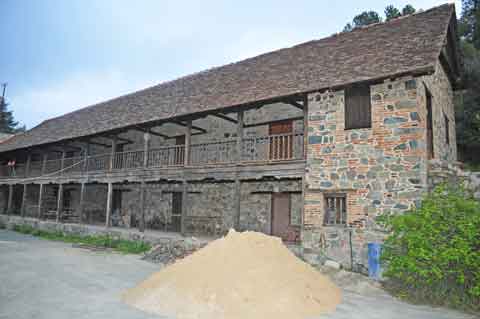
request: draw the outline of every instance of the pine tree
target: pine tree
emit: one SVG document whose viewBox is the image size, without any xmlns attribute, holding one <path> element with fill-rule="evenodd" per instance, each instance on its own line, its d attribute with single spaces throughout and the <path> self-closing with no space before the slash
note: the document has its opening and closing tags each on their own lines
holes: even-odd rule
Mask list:
<svg viewBox="0 0 480 319">
<path fill-rule="evenodd" d="M 25 131 L 25 127 L 24 126 L 20 127 L 18 125 L 19 123 L 14 119 L 12 111 L 8 111 L 8 103 L 6 103 L 5 99 L 0 96 L 0 133 L 3 133 L 12 134 L 20 132 Z"/>
<path fill-rule="evenodd" d="M 384 11 L 386 17 L 386 21 L 388 21 L 390 20 L 398 17 L 402 15 L 401 14 L 399 10 L 395 7 L 392 5 L 390 5 L 386 7 Z"/>
</svg>

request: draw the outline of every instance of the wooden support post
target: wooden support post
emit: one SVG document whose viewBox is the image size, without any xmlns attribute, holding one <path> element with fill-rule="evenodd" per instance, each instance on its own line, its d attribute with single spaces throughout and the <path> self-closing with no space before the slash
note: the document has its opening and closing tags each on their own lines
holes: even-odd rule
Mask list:
<svg viewBox="0 0 480 319">
<path fill-rule="evenodd" d="M 23 187 L 22 201 L 21 206 L 21 210 L 20 212 L 22 217 L 26 216 L 25 215 L 26 207 L 27 196 L 28 184 L 24 184 Z"/>
<path fill-rule="evenodd" d="M 140 184 L 140 211 L 139 230 L 140 232 L 144 232 L 145 230 L 145 183 L 143 180 Z"/>
<path fill-rule="evenodd" d="M 9 190 L 7 206 L 7 214 L 12 214 L 13 204 L 13 198 L 14 186 L 13 184 L 9 184 Z"/>
<path fill-rule="evenodd" d="M 144 148 L 143 167 L 146 168 L 147 168 L 149 163 L 148 162 L 150 146 L 150 139 L 151 137 L 149 132 L 145 132 L 144 135 Z"/>
<path fill-rule="evenodd" d="M 90 143 L 86 142 L 86 144 L 84 150 L 84 160 L 83 169 L 84 173 L 87 173 L 88 171 L 88 161 L 90 154 L 91 150 L 90 149 Z"/>
<path fill-rule="evenodd" d="M 191 136 L 192 124 L 192 120 L 188 120 L 186 125 L 185 136 L 185 143 L 184 148 L 185 146 L 184 153 L 184 166 L 188 166 L 190 163 L 190 154 Z"/>
<path fill-rule="evenodd" d="M 115 158 L 115 155 L 117 147 L 117 138 L 115 137 L 112 138 L 111 151 L 110 160 L 109 169 L 111 172 L 114 168 Z"/>
<path fill-rule="evenodd" d="M 39 220 L 42 216 L 42 207 L 43 201 L 44 185 L 42 182 L 39 186 L 39 191 L 38 204 L 37 217 Z"/>
<path fill-rule="evenodd" d="M 240 231 L 240 226 L 241 206 L 241 182 L 238 176 L 237 176 L 235 180 L 235 216 L 236 216 L 235 220 L 235 224 L 234 228 L 238 231 Z"/>
<path fill-rule="evenodd" d="M 306 159 L 307 159 L 308 142 L 308 96 L 307 93 L 304 97 L 303 106 L 303 119 L 304 131 L 303 142 L 304 140 L 303 147 L 303 158 Z"/>
<path fill-rule="evenodd" d="M 240 162 L 242 161 L 243 138 L 244 120 L 244 112 L 240 110 L 237 114 L 237 134 L 236 141 L 237 161 Z"/>
<path fill-rule="evenodd" d="M 27 158 L 25 170 L 25 177 L 29 177 L 30 173 L 31 163 L 31 153 L 29 152 L 27 156 Z"/>
<path fill-rule="evenodd" d="M 61 169 L 60 173 L 62 176 L 63 172 L 63 169 L 64 171 L 65 165 L 66 151 L 63 150 L 62 152 L 61 159 L 61 164 L 60 171 Z"/>
<path fill-rule="evenodd" d="M 77 213 L 79 217 L 79 223 L 83 223 L 83 216 L 84 206 L 86 187 L 86 183 L 82 182 L 81 185 L 80 190 L 79 203 Z"/>
<path fill-rule="evenodd" d="M 111 223 L 110 221 L 111 217 L 112 208 L 113 192 L 113 184 L 110 182 L 108 182 L 107 200 L 106 207 L 106 217 L 105 226 L 106 228 L 110 227 Z"/>
<path fill-rule="evenodd" d="M 57 223 L 60 222 L 61 218 L 61 214 L 63 210 L 63 184 L 59 184 L 57 196 L 57 206 L 56 217 L 56 221 Z"/>
<path fill-rule="evenodd" d="M 41 172 L 41 176 L 45 175 L 46 171 L 46 166 L 48 157 L 48 153 L 44 153 L 42 159 L 42 165 Z"/>
<path fill-rule="evenodd" d="M 182 197 L 181 217 L 181 234 L 184 235 L 185 235 L 185 218 L 187 214 L 188 210 L 188 205 L 189 205 L 187 197 L 188 195 L 187 189 L 188 185 L 186 180 L 184 178 L 183 182 Z"/>
</svg>

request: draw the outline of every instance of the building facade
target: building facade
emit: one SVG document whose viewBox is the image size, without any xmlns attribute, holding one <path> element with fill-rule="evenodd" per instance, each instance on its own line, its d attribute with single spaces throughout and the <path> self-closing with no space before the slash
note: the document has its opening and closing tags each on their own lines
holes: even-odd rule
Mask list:
<svg viewBox="0 0 480 319">
<path fill-rule="evenodd" d="M 378 216 L 401 213 L 421 203 L 422 196 L 429 190 L 431 160 L 452 164 L 456 162 L 456 145 L 453 94 L 458 85 L 459 65 L 456 49 L 456 19 L 453 5 L 444 5 L 420 13 L 280 50 L 169 82 L 46 121 L 24 134 L 13 137 L 0 145 L 0 157 L 2 161 L 0 203 L 4 214 L 51 221 L 61 224 L 103 225 L 107 228 L 121 228 L 205 236 L 221 236 L 231 228 L 258 231 L 280 237 L 287 243 L 296 246 L 299 253 L 313 265 L 328 259 L 339 261 L 347 267 L 366 267 L 366 247 L 369 242 L 382 241 L 386 234 L 377 221 Z"/>
</svg>

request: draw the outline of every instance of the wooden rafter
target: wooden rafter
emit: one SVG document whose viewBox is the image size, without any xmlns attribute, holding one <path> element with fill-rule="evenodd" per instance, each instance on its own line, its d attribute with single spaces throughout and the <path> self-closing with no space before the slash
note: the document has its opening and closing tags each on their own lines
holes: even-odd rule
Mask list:
<svg viewBox="0 0 480 319">
<path fill-rule="evenodd" d="M 304 106 L 296 101 L 290 100 L 291 101 L 287 101 L 286 103 L 298 108 L 302 110 L 304 109 Z"/>
<path fill-rule="evenodd" d="M 199 131 L 203 133 L 207 133 L 207 130 L 203 128 L 196 126 L 192 125 L 191 128 Z M 187 124 L 183 122 L 179 121 L 173 121 L 173 123 L 186 127 L 187 127 Z"/>
<path fill-rule="evenodd" d="M 221 114 L 217 114 L 219 113 L 215 114 L 210 114 L 213 116 L 229 121 L 236 124 L 239 122 L 237 120 L 225 115 Z"/>
<path fill-rule="evenodd" d="M 297 117 L 289 118 L 285 119 L 268 121 L 255 123 L 249 124 L 245 124 L 244 127 L 245 128 L 260 126 L 272 124 L 278 123 L 286 121 L 290 121 L 303 120 L 304 118 L 303 116 L 299 116 Z"/>
</svg>

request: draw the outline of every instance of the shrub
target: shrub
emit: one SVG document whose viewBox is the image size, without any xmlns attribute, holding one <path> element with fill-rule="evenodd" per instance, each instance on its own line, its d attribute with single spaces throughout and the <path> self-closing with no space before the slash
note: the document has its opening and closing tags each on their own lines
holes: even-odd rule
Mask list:
<svg viewBox="0 0 480 319">
<path fill-rule="evenodd" d="M 401 215 L 396 215 L 385 220 L 391 231 L 391 236 L 386 240 L 382 258 L 386 268 L 384 275 L 388 278 L 387 286 L 393 289 L 399 295 L 413 300 L 474 310 L 480 309 L 480 203 L 475 200 L 460 187 L 455 189 L 442 184 L 425 197 L 420 207 Z"/>
</svg>

